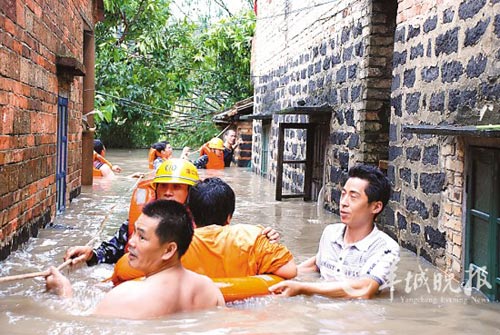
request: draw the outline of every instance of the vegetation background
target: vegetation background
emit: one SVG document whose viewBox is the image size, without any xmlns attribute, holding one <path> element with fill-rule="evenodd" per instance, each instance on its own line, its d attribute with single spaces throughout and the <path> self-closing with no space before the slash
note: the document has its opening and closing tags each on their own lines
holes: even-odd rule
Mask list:
<svg viewBox="0 0 500 335">
<path fill-rule="evenodd" d="M 95 119 L 97 126 L 97 136 L 109 147 L 135 148 L 148 147 L 155 142 L 166 139 L 175 147 L 198 146 L 219 132 L 211 120 L 214 114 L 221 112 L 236 102 L 252 96 L 253 92 L 250 77 L 250 63 L 251 41 L 255 26 L 255 16 L 252 9 L 252 0 L 104 0 L 105 10 L 105 20 L 96 26 L 96 80 Z"/>
</svg>

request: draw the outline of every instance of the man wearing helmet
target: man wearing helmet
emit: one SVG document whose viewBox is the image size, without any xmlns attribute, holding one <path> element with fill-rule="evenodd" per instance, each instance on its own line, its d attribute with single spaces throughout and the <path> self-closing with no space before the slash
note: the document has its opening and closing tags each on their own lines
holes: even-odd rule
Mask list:
<svg viewBox="0 0 500 335">
<path fill-rule="evenodd" d="M 224 142 L 219 138 L 215 137 L 208 142 L 203 145 L 200 149 L 200 157 L 193 162 L 196 167 L 200 169 L 224 169 Z M 186 159 L 189 155 L 189 148 L 187 147 L 183 149 L 183 153 L 181 157 Z"/>
</svg>

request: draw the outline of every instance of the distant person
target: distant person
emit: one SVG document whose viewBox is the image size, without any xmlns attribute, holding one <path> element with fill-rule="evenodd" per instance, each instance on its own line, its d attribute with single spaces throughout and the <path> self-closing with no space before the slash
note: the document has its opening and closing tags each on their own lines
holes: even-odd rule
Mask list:
<svg viewBox="0 0 500 335">
<path fill-rule="evenodd" d="M 190 217 L 184 206 L 175 201 L 157 200 L 144 206 L 143 212 L 136 222 L 135 232 L 130 241 L 129 250 L 130 254 L 129 261 L 131 267 L 141 271 L 145 274 L 145 280 L 129 281 L 114 288 L 106 294 L 93 311 L 94 315 L 132 319 L 146 319 L 157 318 L 174 313 L 195 311 L 224 305 L 224 299 L 220 291 L 209 278 L 184 269 L 180 261 L 181 257 L 188 248 L 193 236 L 193 229 Z M 72 297 L 72 291 L 71 282 L 53 266 L 46 280 L 47 289 L 51 290 L 64 297 Z"/>
<path fill-rule="evenodd" d="M 391 187 L 387 178 L 378 168 L 365 165 L 359 165 L 349 169 L 348 178 L 342 189 L 340 201 L 340 224 L 332 224 L 326 227 L 321 238 L 317 254 L 313 257 L 299 265 L 299 273 L 314 272 L 319 272 L 325 281 L 315 282 L 284 281 L 270 287 L 269 291 L 286 296 L 294 296 L 299 294 L 312 295 L 316 294 L 333 298 L 371 298 L 383 288 L 391 284 L 392 277 L 399 259 L 399 245 L 386 234 L 378 230 L 374 222 L 375 218 L 382 212 L 390 197 Z"/>
<path fill-rule="evenodd" d="M 150 169 L 157 169 L 160 164 L 164 161 L 168 159 L 172 158 L 173 151 L 172 147 L 168 141 L 161 141 L 151 145 L 148 155 L 148 163 Z"/>
<path fill-rule="evenodd" d="M 200 157 L 192 163 L 199 169 L 224 169 L 224 145 L 223 141 L 219 138 L 215 137 L 208 142 L 203 145 L 200 149 Z M 189 147 L 185 147 L 182 153 L 181 158 L 188 159 L 190 154 Z"/>
<path fill-rule="evenodd" d="M 212 278 L 225 277 L 239 277 L 263 274 L 274 274 L 287 279 L 295 277 L 297 270 L 292 254 L 286 247 L 278 243 L 272 243 L 266 236 L 262 234 L 263 228 L 257 225 L 243 224 L 230 224 L 235 208 L 235 194 L 231 187 L 219 178 L 207 178 L 191 188 L 189 196 L 189 205 L 196 227 L 192 243 L 182 260 L 183 265 L 187 268 L 198 273 L 207 275 Z"/>
<path fill-rule="evenodd" d="M 234 150 L 240 145 L 241 141 L 241 138 L 237 143 L 236 138 L 236 132 L 231 129 L 226 131 L 223 137 L 224 139 L 224 166 L 226 167 L 230 167 L 231 163 L 234 162 Z"/>
<path fill-rule="evenodd" d="M 93 176 L 101 176 L 105 177 L 114 175 L 114 172 L 119 173 L 122 171 L 121 166 L 111 164 L 108 160 L 105 159 L 106 150 L 104 145 L 100 139 L 94 139 L 93 166 Z"/>
</svg>

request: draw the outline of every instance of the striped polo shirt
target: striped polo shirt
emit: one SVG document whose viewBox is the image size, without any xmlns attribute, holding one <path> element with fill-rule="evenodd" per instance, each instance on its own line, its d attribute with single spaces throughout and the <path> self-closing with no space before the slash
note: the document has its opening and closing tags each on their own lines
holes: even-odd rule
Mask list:
<svg viewBox="0 0 500 335">
<path fill-rule="evenodd" d="M 324 229 L 320 242 L 318 252 L 316 256 L 316 264 L 320 271 L 321 277 L 327 280 L 339 281 L 347 279 L 370 277 L 379 283 L 381 290 L 390 283 L 399 260 L 399 252 L 400 248 L 397 242 L 381 231 L 375 226 L 368 236 L 358 242 L 351 244 L 344 243 L 344 233 L 347 225 L 342 224 L 331 224 Z"/>
</svg>

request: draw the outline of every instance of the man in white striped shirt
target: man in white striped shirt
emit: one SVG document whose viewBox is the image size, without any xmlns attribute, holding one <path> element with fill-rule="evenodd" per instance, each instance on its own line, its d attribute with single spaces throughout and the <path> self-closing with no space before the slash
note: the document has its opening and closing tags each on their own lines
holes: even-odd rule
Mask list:
<svg viewBox="0 0 500 335">
<path fill-rule="evenodd" d="M 359 165 L 349 169 L 348 178 L 343 187 L 340 200 L 340 215 L 342 223 L 327 226 L 322 235 L 317 254 L 298 266 L 299 273 L 319 272 L 326 281 L 318 282 L 308 282 L 284 281 L 270 287 L 271 292 L 286 296 L 294 296 L 300 294 L 312 295 L 317 294 L 334 298 L 340 297 L 349 298 L 371 298 L 382 289 L 389 285 L 399 259 L 399 245 L 386 234 L 377 229 L 374 220 L 383 209 L 389 200 L 391 189 L 388 179 L 378 168 L 366 165 Z"/>
</svg>

